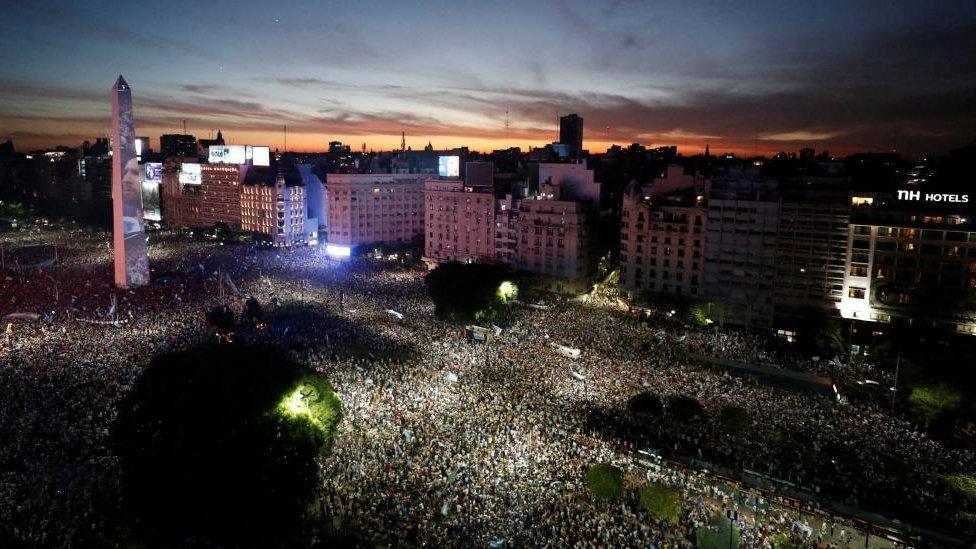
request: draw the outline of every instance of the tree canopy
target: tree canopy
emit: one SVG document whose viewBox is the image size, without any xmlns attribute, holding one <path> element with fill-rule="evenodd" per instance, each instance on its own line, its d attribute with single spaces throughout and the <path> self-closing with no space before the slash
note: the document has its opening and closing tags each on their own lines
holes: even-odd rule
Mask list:
<svg viewBox="0 0 976 549">
<path fill-rule="evenodd" d="M 438 266 L 427 274 L 426 283 L 428 294 L 435 304 L 435 310 L 440 317 L 460 322 L 472 322 L 492 318 L 506 308 L 510 302 L 517 297 L 517 287 L 511 273 L 499 266 L 489 264 L 449 262 Z"/>
<path fill-rule="evenodd" d="M 672 419 L 680 421 L 687 421 L 696 418 L 705 417 L 704 407 L 694 398 L 689 396 L 673 396 L 668 399 L 667 406 L 667 413 Z"/>
<path fill-rule="evenodd" d="M 619 468 L 607 463 L 601 463 L 592 466 L 585 472 L 583 481 L 588 491 L 595 497 L 600 500 L 611 502 L 618 501 L 624 493 L 623 474 Z"/>
<path fill-rule="evenodd" d="M 936 419 L 941 415 L 955 410 L 963 403 L 963 395 L 959 390 L 945 385 L 937 385 L 933 386 L 920 386 L 913 389 L 908 399 L 911 410 L 928 425 L 932 421 Z"/>
<path fill-rule="evenodd" d="M 146 369 L 120 407 L 110 438 L 120 461 L 127 522 L 133 540 L 146 540 L 161 545 L 178 545 L 191 538 L 209 545 L 240 546 L 275 546 L 292 540 L 313 497 L 319 471 L 315 458 L 327 450 L 342 413 L 339 402 L 326 378 L 287 359 L 284 351 L 275 347 L 208 346 L 156 357 Z"/>
<path fill-rule="evenodd" d="M 680 498 L 677 492 L 659 484 L 649 484 L 641 488 L 639 498 L 641 506 L 656 520 L 667 520 L 673 524 L 677 523 L 680 517 Z"/>
</svg>

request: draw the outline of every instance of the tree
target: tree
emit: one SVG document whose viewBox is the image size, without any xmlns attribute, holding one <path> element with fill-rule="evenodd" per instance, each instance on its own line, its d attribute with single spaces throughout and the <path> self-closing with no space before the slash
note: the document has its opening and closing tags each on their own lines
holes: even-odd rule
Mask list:
<svg viewBox="0 0 976 549">
<path fill-rule="evenodd" d="M 631 412 L 638 416 L 649 417 L 655 417 L 660 416 L 663 411 L 663 404 L 659 397 L 647 391 L 644 391 L 632 397 L 628 402 L 628 407 Z"/>
<path fill-rule="evenodd" d="M 211 328 L 220 334 L 227 334 L 233 332 L 236 324 L 235 315 L 232 309 L 225 305 L 212 307 L 207 314 L 207 321 Z"/>
<path fill-rule="evenodd" d="M 718 419 L 720 424 L 725 431 L 733 433 L 740 433 L 749 427 L 752 423 L 752 418 L 748 411 L 741 407 L 735 406 L 726 406 L 721 409 Z"/>
<path fill-rule="evenodd" d="M 976 508 L 976 474 L 953 474 L 943 476 L 944 481 L 952 493 L 958 495 L 962 500 L 964 505 L 968 508 Z"/>
<path fill-rule="evenodd" d="M 732 527 L 730 520 L 721 514 L 715 514 L 712 519 L 710 526 L 700 526 L 696 531 L 697 547 L 701 549 L 716 549 L 737 548 L 741 545 L 741 535 L 738 529 Z"/>
<path fill-rule="evenodd" d="M 954 411 L 963 403 L 963 394 L 957 389 L 951 388 L 945 385 L 936 386 L 920 386 L 913 389 L 908 399 L 910 407 L 914 414 L 924 421 L 927 430 L 932 421 L 944 414 Z"/>
<path fill-rule="evenodd" d="M 281 348 L 233 346 L 207 347 L 157 356 L 144 371 L 121 405 L 110 438 L 122 472 L 124 507 L 132 541 L 146 541 L 155 546 L 178 546 L 193 538 L 205 546 L 274 546 L 307 545 L 294 537 L 315 494 L 319 470 L 316 458 L 328 450 L 341 415 L 341 407 L 327 380 L 310 369 L 289 361 Z"/>
<path fill-rule="evenodd" d="M 673 396 L 668 399 L 667 408 L 667 412 L 670 417 L 677 421 L 689 421 L 696 418 L 700 418 L 705 416 L 705 411 L 701 404 L 693 397 L 683 396 Z"/>
<path fill-rule="evenodd" d="M 435 304 L 435 310 L 440 317 L 460 322 L 469 322 L 490 319 L 505 309 L 517 294 L 517 287 L 509 272 L 501 267 L 490 264 L 449 262 L 438 266 L 429 273 L 425 280 L 429 296 Z"/>
<path fill-rule="evenodd" d="M 825 320 L 817 329 L 814 341 L 818 351 L 831 355 L 843 354 L 847 346 L 847 342 L 845 338 L 845 330 L 847 327 L 844 321 L 837 319 L 830 318 Z"/>
<path fill-rule="evenodd" d="M 707 325 L 709 320 L 706 313 L 704 304 L 700 302 L 693 302 L 688 305 L 684 315 L 687 322 L 694 326 L 703 327 Z"/>
<path fill-rule="evenodd" d="M 667 520 L 673 524 L 677 523 L 680 517 L 680 498 L 677 492 L 661 485 L 657 484 L 650 484 L 641 488 L 639 498 L 641 506 L 656 520 Z"/>
<path fill-rule="evenodd" d="M 589 492 L 597 499 L 608 502 L 617 502 L 624 493 L 623 476 L 622 472 L 619 468 L 607 463 L 601 463 L 592 466 L 585 472 L 583 480 L 584 484 Z"/>
<path fill-rule="evenodd" d="M 257 299 L 250 295 L 245 302 L 242 314 L 242 321 L 254 324 L 260 323 L 263 315 L 261 306 Z"/>
</svg>

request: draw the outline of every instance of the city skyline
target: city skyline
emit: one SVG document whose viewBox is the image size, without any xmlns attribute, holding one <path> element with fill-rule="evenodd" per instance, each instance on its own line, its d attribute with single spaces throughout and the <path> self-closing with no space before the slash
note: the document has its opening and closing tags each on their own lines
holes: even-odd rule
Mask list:
<svg viewBox="0 0 976 549">
<path fill-rule="evenodd" d="M 110 5 L 95 1 L 82 8 L 54 3 L 11 6 L 0 26 L 10 46 L 0 53 L 0 138 L 12 138 L 20 150 L 70 144 L 109 134 L 111 118 L 106 102 L 107 86 L 121 72 L 132 85 L 137 135 L 153 136 L 183 131 L 205 138 L 220 128 L 230 143 L 260 143 L 283 149 L 286 125 L 288 150 L 321 151 L 333 139 L 375 150 L 398 149 L 402 131 L 413 150 L 431 143 L 437 150 L 465 146 L 477 150 L 544 145 L 557 139 L 557 116 L 576 112 L 584 118 L 584 147 L 597 153 L 611 144 L 677 145 L 682 152 L 696 153 L 710 143 L 712 151 L 765 154 L 808 147 L 839 153 L 896 150 L 917 156 L 936 154 L 971 143 L 974 112 L 970 105 L 976 77 L 962 69 L 976 53 L 976 8 L 967 3 L 903 3 L 898 6 L 803 5 L 691 6 L 635 3 L 619 0 L 594 5 L 558 1 L 535 5 L 464 6 L 430 3 L 417 7 L 380 3 L 367 7 L 282 5 L 273 11 L 248 1 L 233 6 L 174 4 L 165 15 L 150 6 L 132 5 L 125 18 L 113 18 Z"/>
</svg>

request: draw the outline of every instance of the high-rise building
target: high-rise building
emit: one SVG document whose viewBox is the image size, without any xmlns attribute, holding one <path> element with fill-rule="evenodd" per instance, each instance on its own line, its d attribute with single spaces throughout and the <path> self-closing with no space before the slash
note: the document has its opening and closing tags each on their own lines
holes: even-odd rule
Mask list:
<svg viewBox="0 0 976 549">
<path fill-rule="evenodd" d="M 480 187 L 467 186 L 463 181 L 455 179 L 430 179 L 424 183 L 425 213 L 425 246 L 424 259 L 429 264 L 451 261 L 490 262 L 494 260 L 495 200 L 491 187 Z"/>
<path fill-rule="evenodd" d="M 559 143 L 563 144 L 567 146 L 569 156 L 573 158 L 580 158 L 583 150 L 582 146 L 583 140 L 583 119 L 576 114 L 571 114 L 559 118 L 560 127 L 559 138 Z"/>
<path fill-rule="evenodd" d="M 812 309 L 828 314 L 836 314 L 842 295 L 850 213 L 850 194 L 843 179 L 803 177 L 785 183 L 781 188 L 776 250 L 774 300 L 777 327 L 787 328 L 807 316 Z"/>
<path fill-rule="evenodd" d="M 753 173 L 735 173 L 713 180 L 708 199 L 707 235 L 705 249 L 703 296 L 711 302 L 711 318 L 717 322 L 761 328 L 771 328 L 773 321 L 773 305 L 779 200 L 777 181 L 764 179 Z"/>
<path fill-rule="evenodd" d="M 161 155 L 164 160 L 171 157 L 185 158 L 194 157 L 199 157 L 198 152 L 196 139 L 193 135 L 175 134 L 165 134 L 160 136 L 160 149 Z"/>
<path fill-rule="evenodd" d="M 162 197 L 163 216 L 168 227 L 175 228 L 204 228 L 211 227 L 218 223 L 223 223 L 232 229 L 239 230 L 241 226 L 241 187 L 247 166 L 216 164 L 200 164 L 188 161 L 171 164 L 163 173 Z"/>
</svg>

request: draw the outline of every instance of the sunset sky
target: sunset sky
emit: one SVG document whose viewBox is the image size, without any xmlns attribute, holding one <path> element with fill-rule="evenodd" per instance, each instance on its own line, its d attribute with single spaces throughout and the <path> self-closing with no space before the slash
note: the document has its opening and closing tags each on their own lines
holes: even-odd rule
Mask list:
<svg viewBox="0 0 976 549">
<path fill-rule="evenodd" d="M 220 128 L 229 143 L 283 145 L 283 125 L 288 125 L 288 150 L 323 150 L 330 139 L 377 150 L 398 147 L 402 130 L 412 148 L 468 146 L 476 150 L 536 146 L 555 140 L 557 115 L 576 112 L 585 119 L 584 147 L 600 153 L 610 144 L 678 145 L 683 152 L 696 153 L 709 143 L 713 152 L 766 153 L 809 146 L 838 153 L 897 149 L 918 157 L 973 143 L 976 130 L 976 1 L 906 2 L 641 2 L 637 1 L 407 2 L 149 2 L 46 2 L 6 2 L 0 22 L 0 139 L 12 138 L 18 151 L 61 144 L 74 146 L 109 132 L 110 87 L 121 72 L 133 88 L 137 134 L 152 136 L 154 149 L 160 133 L 179 133 L 185 118 L 188 132 L 203 138 Z"/>
</svg>

